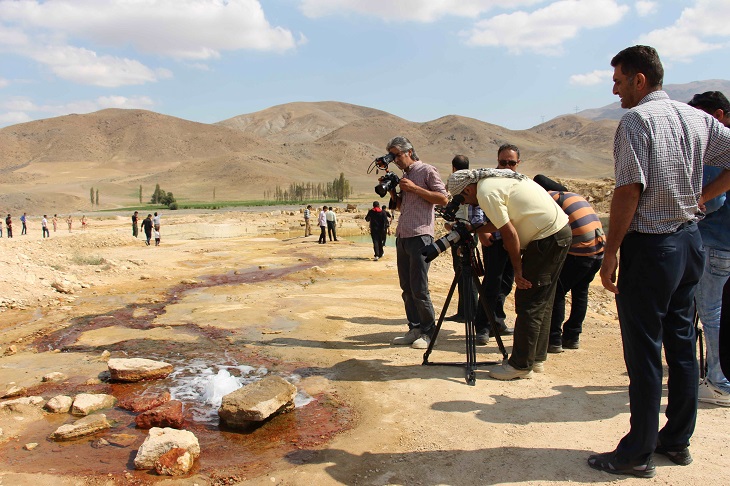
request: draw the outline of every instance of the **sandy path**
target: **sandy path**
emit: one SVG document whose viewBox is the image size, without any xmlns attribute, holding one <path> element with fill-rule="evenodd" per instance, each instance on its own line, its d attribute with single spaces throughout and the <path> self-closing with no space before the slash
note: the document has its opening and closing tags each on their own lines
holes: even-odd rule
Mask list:
<svg viewBox="0 0 730 486">
<path fill-rule="evenodd" d="M 589 469 L 585 461 L 590 452 L 611 450 L 628 428 L 628 399 L 618 325 L 610 296 L 597 286 L 591 290 L 591 302 L 580 349 L 548 357 L 545 373 L 532 379 L 504 383 L 489 379 L 484 368 L 478 371 L 476 387 L 466 386 L 461 367 L 421 366 L 423 352 L 388 344 L 405 330 L 393 248 L 388 248 L 382 261 L 372 262 L 370 245 L 345 241 L 317 246 L 316 237 L 281 240 L 239 237 L 192 240 L 164 238 L 160 248 L 148 248 L 127 236 L 126 221 L 109 220 L 90 225 L 89 234 L 54 239 L 50 242 L 16 240 L 2 247 L 1 262 L 7 271 L 0 282 L 3 297 L 18 293 L 17 278 L 29 289 L 37 288 L 38 302 L 22 294 L 23 305 L 5 306 L 0 314 L 1 348 L 14 344 L 19 353 L 0 358 L 0 384 L 12 381 L 29 387 L 48 371 L 71 372 L 79 377 L 94 376 L 104 364 L 67 353 L 33 352 L 32 339 L 67 325 L 75 317 L 106 312 L 124 305 L 159 301 L 183 279 L 201 279 L 211 275 L 233 275 L 236 271 L 285 272 L 279 279 L 205 287 L 186 293 L 157 317 L 143 338 L 164 340 L 188 339 L 180 326 L 193 324 L 230 333 L 221 346 L 247 346 L 284 362 L 305 363 L 309 372 L 300 385 L 310 394 L 329 393 L 350 406 L 354 426 L 317 447 L 305 448 L 272 463 L 264 475 L 234 478 L 242 484 L 360 484 L 364 485 L 413 484 L 425 485 L 608 483 L 618 478 Z M 675 466 L 662 457 L 657 458 L 658 474 L 652 483 L 694 485 L 723 484 L 730 461 L 730 443 L 727 439 L 729 410 L 701 404 L 692 447 L 695 462 L 689 467 Z M 106 484 L 105 477 L 64 478 L 29 474 L 4 466 L 0 457 L 0 484 Z M 455 323 L 445 323 L 431 361 L 463 360 L 463 326 Z M 453 277 L 449 255 L 435 260 L 431 273 L 432 298 L 439 312 Z M 98 349 L 141 336 L 109 328 L 81 333 L 76 341 Z M 227 216 L 233 225 L 277 224 L 297 228 L 299 217 L 278 218 L 247 215 Z M 48 289 L 47 280 L 63 274 L 91 286 L 66 297 Z M 104 257 L 111 265 L 73 264 L 73 254 L 79 251 Z M 225 484 L 200 474 L 173 484 Z M 479 359 L 500 359 L 495 344 L 479 347 Z M 170 226 L 200 224 L 199 215 L 168 219 Z M 359 220 L 343 214 L 342 231 L 358 231 Z M 0 441 L 11 440 L 24 445 L 21 427 L 17 439 L 0 436 Z M 17 429 L 0 416 L 0 429 Z M 638 479 L 625 479 L 622 484 L 647 483 Z M 29 460 L 44 447 L 27 452 Z M 115 484 L 125 484 L 123 476 L 117 476 Z"/>
</svg>

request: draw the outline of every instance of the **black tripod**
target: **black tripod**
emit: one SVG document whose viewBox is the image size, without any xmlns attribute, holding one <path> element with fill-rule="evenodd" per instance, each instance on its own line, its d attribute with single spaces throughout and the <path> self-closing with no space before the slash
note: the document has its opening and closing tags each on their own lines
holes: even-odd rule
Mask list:
<svg viewBox="0 0 730 486">
<path fill-rule="evenodd" d="M 465 378 L 468 385 L 474 386 L 476 379 L 475 370 L 477 366 L 481 366 L 499 364 L 499 361 L 476 362 L 476 332 L 474 323 L 477 307 L 477 301 L 482 305 L 488 318 L 490 327 L 504 359 L 509 358 L 500 336 L 499 327 L 494 318 L 489 305 L 482 296 L 479 275 L 481 271 L 481 265 L 475 253 L 476 247 L 472 234 L 468 234 L 458 240 L 458 246 L 461 262 L 460 268 L 457 269 L 428 348 L 424 354 L 423 365 L 463 366 L 465 370 Z M 432 351 L 456 287 L 461 280 L 462 286 L 463 311 L 465 319 L 466 349 L 466 362 L 430 362 L 429 357 Z M 473 298 L 473 286 L 477 287 L 478 298 L 476 302 Z"/>
</svg>

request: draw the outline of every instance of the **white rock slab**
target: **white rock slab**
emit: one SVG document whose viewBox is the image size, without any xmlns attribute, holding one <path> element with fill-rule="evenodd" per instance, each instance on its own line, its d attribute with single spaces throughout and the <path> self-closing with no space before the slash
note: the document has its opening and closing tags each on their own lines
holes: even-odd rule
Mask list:
<svg viewBox="0 0 730 486">
<path fill-rule="evenodd" d="M 141 358 L 111 358 L 108 362 L 108 368 L 110 373 L 111 379 L 115 381 L 134 382 L 145 380 L 163 378 L 170 374 L 173 370 L 173 366 L 169 363 Z"/>
<path fill-rule="evenodd" d="M 59 395 L 52 398 L 45 404 L 44 408 L 48 411 L 52 413 L 65 413 L 69 412 L 74 401 L 72 397 L 63 395 Z"/>
<path fill-rule="evenodd" d="M 272 415 L 294 409 L 294 398 L 297 392 L 297 388 L 279 376 L 267 376 L 261 380 L 245 386 L 223 397 L 221 406 L 218 412 L 220 418 L 225 425 L 234 428 L 248 428 L 252 423 L 264 421 Z"/>
<path fill-rule="evenodd" d="M 96 433 L 102 430 L 111 428 L 111 424 L 107 420 L 105 414 L 94 414 L 80 419 L 71 424 L 66 424 L 59 427 L 55 432 L 51 434 L 50 438 L 55 441 L 62 441 L 75 439 Z"/>
<path fill-rule="evenodd" d="M 72 407 L 71 414 L 77 416 L 83 416 L 88 415 L 98 410 L 114 407 L 116 400 L 115 396 L 104 394 L 79 394 L 74 398 Z"/>
<path fill-rule="evenodd" d="M 170 428 L 159 428 L 155 427 L 150 429 L 148 436 L 138 450 L 134 461 L 135 469 L 153 469 L 157 460 L 165 453 L 174 448 L 181 448 L 186 450 L 195 458 L 200 457 L 200 446 L 197 438 L 192 432 Z"/>
</svg>

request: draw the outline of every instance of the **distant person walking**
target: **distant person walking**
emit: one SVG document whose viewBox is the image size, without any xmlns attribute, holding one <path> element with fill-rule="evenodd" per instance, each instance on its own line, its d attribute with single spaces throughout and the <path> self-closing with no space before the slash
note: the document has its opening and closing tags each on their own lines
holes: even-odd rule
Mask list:
<svg viewBox="0 0 730 486">
<path fill-rule="evenodd" d="M 148 213 L 148 216 L 142 221 L 141 225 L 146 237 L 146 245 L 149 246 L 152 235 L 153 224 L 152 219 L 152 215 Z"/>
<path fill-rule="evenodd" d="M 137 238 L 138 236 L 139 231 L 138 224 L 138 211 L 134 211 L 133 215 L 132 216 L 132 223 L 133 237 Z"/>
<path fill-rule="evenodd" d="M 42 219 L 42 238 L 50 237 L 50 232 L 48 228 L 48 224 L 47 215 L 44 215 Z"/>
<path fill-rule="evenodd" d="M 81 220 L 82 230 L 86 230 L 87 223 L 87 219 L 86 219 L 85 215 L 82 215 Z"/>
<path fill-rule="evenodd" d="M 22 224 L 21 235 L 26 235 L 27 233 L 27 227 L 26 223 L 27 221 L 27 217 L 26 213 L 22 213 L 24 214 L 20 217 L 20 220 Z"/>
<path fill-rule="evenodd" d="M 69 215 L 66 220 L 66 221 L 68 228 L 69 233 L 73 232 L 72 231 L 72 227 L 73 221 L 72 215 Z"/>
<path fill-rule="evenodd" d="M 320 227 L 321 233 L 319 237 L 318 244 L 326 244 L 326 227 L 327 223 L 326 218 L 327 206 L 324 206 L 322 210 L 320 211 L 318 219 L 318 224 Z"/>
<path fill-rule="evenodd" d="M 57 230 L 58 221 L 57 214 L 54 214 L 52 221 L 54 232 L 54 234 Z"/>
<path fill-rule="evenodd" d="M 160 244 L 160 231 L 156 229 L 154 230 L 155 246 L 159 246 Z"/>
<path fill-rule="evenodd" d="M 373 207 L 368 212 L 365 219 L 370 225 L 370 233 L 373 244 L 374 256 L 375 262 L 384 256 L 384 245 L 385 233 L 387 229 L 387 217 L 384 210 L 380 207 L 380 203 L 377 201 L 373 201 Z"/>
<path fill-rule="evenodd" d="M 305 233 L 305 237 L 307 237 L 311 235 L 312 234 L 311 229 L 311 225 L 310 221 L 311 217 L 311 212 L 312 206 L 308 204 L 304 211 Z"/>
<path fill-rule="evenodd" d="M 337 241 L 336 228 L 337 220 L 335 212 L 333 211 L 333 207 L 329 207 L 327 213 L 326 211 L 326 216 L 328 232 L 329 240 L 332 241 Z"/>
<path fill-rule="evenodd" d="M 152 221 L 154 229 L 158 231 L 160 230 L 160 223 L 161 215 L 158 214 L 158 212 L 155 212 Z"/>
<path fill-rule="evenodd" d="M 11 216 L 12 215 L 8 214 L 5 220 L 6 226 L 7 237 L 10 238 L 14 237 L 13 236 L 12 231 L 12 221 Z"/>
</svg>

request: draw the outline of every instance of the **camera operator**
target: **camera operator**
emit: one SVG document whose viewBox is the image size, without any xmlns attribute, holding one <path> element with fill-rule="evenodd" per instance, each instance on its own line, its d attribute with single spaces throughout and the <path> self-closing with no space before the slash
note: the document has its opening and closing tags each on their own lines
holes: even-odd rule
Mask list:
<svg viewBox="0 0 730 486">
<path fill-rule="evenodd" d="M 454 196 L 461 194 L 464 198 L 463 204 L 478 204 L 491 223 L 477 229 L 477 233 L 500 231 L 513 268 L 516 286 L 515 301 L 516 320 L 512 353 L 508 361 L 498 368 L 490 371 L 490 377 L 502 380 L 531 377 L 533 370 L 542 371 L 547 352 L 552 304 L 559 274 L 572 239 L 568 218 L 548 193 L 527 177 L 507 169 L 479 169 L 475 170 L 462 170 L 451 174 L 448 181 L 449 192 Z"/>
<path fill-rule="evenodd" d="M 434 204 L 445 205 L 448 201 L 446 189 L 435 167 L 421 162 L 409 140 L 399 135 L 388 142 L 386 149 L 394 158 L 394 162 L 404 173 L 398 184 L 400 192 L 396 193 L 395 188 L 391 189 L 391 207 L 401 211 L 396 231 L 397 267 L 409 329 L 405 335 L 394 339 L 393 345 L 410 345 L 416 349 L 426 349 L 430 343 L 435 321 L 434 311 L 428 286 L 428 274 L 429 266 L 421 252 L 424 247 L 432 244 L 434 239 Z"/>
</svg>

